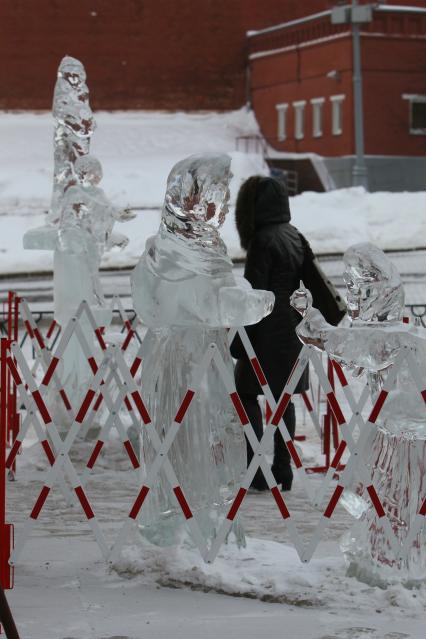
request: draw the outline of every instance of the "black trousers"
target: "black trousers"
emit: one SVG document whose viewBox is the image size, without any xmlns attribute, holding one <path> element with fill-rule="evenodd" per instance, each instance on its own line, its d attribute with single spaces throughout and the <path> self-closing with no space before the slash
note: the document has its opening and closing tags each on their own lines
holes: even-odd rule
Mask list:
<svg viewBox="0 0 426 639">
<path fill-rule="evenodd" d="M 291 483 L 292 473 L 290 462 L 291 457 L 280 433 L 277 428 L 274 435 L 274 454 L 273 458 L 272 471 L 277 483 Z M 255 432 L 256 436 L 260 440 L 263 435 L 263 422 L 261 409 L 256 395 L 240 395 L 241 400 Z M 293 402 L 289 403 L 283 417 L 286 426 L 292 439 L 294 439 L 296 424 L 295 408 Z M 262 471 L 258 468 L 252 482 L 252 487 L 262 489 L 267 487 Z M 253 456 L 253 451 L 247 439 L 247 463 L 249 464 Z"/>
</svg>

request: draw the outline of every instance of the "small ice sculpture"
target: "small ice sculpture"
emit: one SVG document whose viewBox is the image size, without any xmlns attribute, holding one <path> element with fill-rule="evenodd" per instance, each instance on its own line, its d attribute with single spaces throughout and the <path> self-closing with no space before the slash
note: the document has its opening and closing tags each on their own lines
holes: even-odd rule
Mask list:
<svg viewBox="0 0 426 639">
<path fill-rule="evenodd" d="M 49 249 L 54 251 L 54 318 L 64 328 L 75 314 L 81 302 L 85 299 L 91 308 L 98 326 L 109 326 L 112 312 L 105 304 L 105 300 L 99 276 L 99 269 L 102 256 L 105 250 L 117 245 L 121 247 L 126 245 L 127 239 L 124 235 L 111 232 L 115 221 L 127 221 L 133 217 L 132 211 L 115 208 L 98 185 L 102 177 L 102 168 L 100 162 L 90 154 L 77 159 L 74 166 L 74 185 L 67 189 L 61 201 L 59 222 L 57 226 L 47 225 L 28 231 L 24 237 L 24 248 L 33 249 Z M 87 360 L 78 344 L 75 336 L 73 336 L 64 354 L 61 378 L 73 406 L 77 408 L 87 389 L 87 381 L 91 375 Z M 62 408 L 62 401 L 51 398 L 50 406 L 58 422 L 64 423 L 68 420 Z M 94 334 L 89 324 L 83 317 L 81 325 L 89 346 L 94 347 Z"/>
<path fill-rule="evenodd" d="M 48 216 L 48 222 L 52 224 L 58 224 L 62 197 L 69 186 L 75 183 L 73 168 L 75 161 L 80 157 L 89 153 L 90 145 L 90 140 L 96 126 L 89 102 L 89 92 L 86 83 L 86 73 L 84 67 L 80 61 L 70 56 L 65 56 L 59 65 L 54 93 L 52 112 L 55 120 L 54 145 L 54 169 L 53 190 L 50 210 Z"/>
<path fill-rule="evenodd" d="M 253 290 L 248 282 L 236 279 L 232 271 L 232 263 L 218 232 L 228 210 L 230 167 L 230 156 L 219 154 L 193 155 L 175 165 L 169 176 L 159 232 L 147 241 L 145 250 L 132 275 L 132 289 L 134 306 L 140 318 L 150 328 L 146 337 L 147 353 L 143 361 L 142 390 L 153 422 L 161 438 L 166 435 L 186 391 L 198 381 L 197 368 L 210 344 L 215 343 L 231 374 L 232 363 L 227 340 L 227 327 L 256 323 L 272 311 L 274 296 L 269 291 Z M 246 466 L 244 435 L 219 374 L 215 367 L 211 365 L 197 392 L 168 454 L 184 493 L 207 539 L 213 539 L 226 509 L 235 494 Z M 144 536 L 154 543 L 161 545 L 176 544 L 185 537 L 184 518 L 162 471 L 143 508 L 140 528 Z M 144 468 L 147 472 L 151 468 L 156 454 L 148 437 L 143 437 Z M 244 543 L 244 531 L 237 521 L 233 529 L 239 545 Z"/>
<path fill-rule="evenodd" d="M 311 307 L 312 299 L 308 291 L 301 289 L 293 294 L 293 305 L 304 317 L 297 330 L 300 339 L 323 350 L 357 375 L 367 372 L 373 401 L 381 390 L 385 377 L 403 348 L 410 350 L 420 371 L 423 388 L 426 384 L 426 329 L 404 324 L 401 320 L 404 304 L 404 292 L 398 272 L 382 251 L 373 245 L 365 243 L 351 246 L 344 255 L 345 270 L 344 277 L 347 288 L 348 310 L 352 321 L 350 328 L 335 328 L 328 324 L 317 309 Z M 364 449 L 365 461 L 395 536 L 403 544 L 421 506 L 426 492 L 426 409 L 405 359 L 397 375 L 394 389 L 389 393 L 376 422 L 377 430 L 368 448 Z M 367 495 L 360 495 L 364 487 L 358 485 L 353 492 L 345 491 L 341 501 L 358 520 L 343 542 L 342 547 L 349 562 L 349 573 L 368 583 L 383 584 L 398 580 L 407 584 L 426 579 L 426 529 L 418 534 L 411 545 L 406 560 L 397 559 L 383 531 L 383 526 Z"/>
</svg>

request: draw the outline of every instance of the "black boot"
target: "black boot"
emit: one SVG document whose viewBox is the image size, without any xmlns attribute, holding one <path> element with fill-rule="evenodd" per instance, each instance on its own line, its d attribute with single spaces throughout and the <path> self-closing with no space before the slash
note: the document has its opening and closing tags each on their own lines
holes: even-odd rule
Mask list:
<svg viewBox="0 0 426 639">
<path fill-rule="evenodd" d="M 283 491 L 290 491 L 291 489 L 293 477 L 293 472 L 290 463 L 291 458 L 280 431 L 277 429 L 274 435 L 274 457 L 271 469 L 278 486 L 280 483 Z M 294 405 L 290 402 L 284 414 L 284 420 L 290 435 L 291 439 L 294 439 L 295 429 L 295 410 Z"/>
</svg>

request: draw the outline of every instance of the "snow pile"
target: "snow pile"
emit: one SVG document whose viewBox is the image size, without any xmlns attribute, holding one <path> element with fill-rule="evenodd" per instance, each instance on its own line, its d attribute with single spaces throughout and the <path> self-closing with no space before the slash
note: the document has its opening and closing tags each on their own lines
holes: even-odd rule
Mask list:
<svg viewBox="0 0 426 639">
<path fill-rule="evenodd" d="M 212 592 L 305 608 L 354 611 L 361 607 L 367 614 L 379 613 L 393 609 L 394 616 L 399 617 L 408 614 L 421 617 L 426 605 L 426 589 L 408 590 L 400 585 L 393 585 L 384 590 L 363 584 L 345 575 L 346 567 L 342 557 L 331 554 L 312 559 L 309 564 L 302 564 L 294 548 L 271 540 L 247 538 L 247 548 L 238 550 L 234 544 L 224 546 L 213 564 L 205 564 L 197 551 L 189 548 L 158 548 L 142 541 L 123 550 L 122 556 L 113 567 L 121 577 L 131 579 L 137 578 L 144 583 L 153 582 L 163 587 L 184 588 L 205 592 Z"/>
<path fill-rule="evenodd" d="M 258 134 L 258 126 L 251 112 L 242 110 L 225 113 L 102 112 L 96 114 L 98 127 L 94 134 L 91 150 L 102 161 L 104 176 L 101 186 L 114 203 L 120 206 L 140 207 L 136 218 L 125 227 L 131 240 L 125 252 L 110 252 L 103 260 L 104 267 L 134 266 L 143 249 L 147 237 L 155 232 L 158 226 L 167 175 L 175 162 L 190 154 L 211 151 L 228 152 L 232 158 L 231 202 L 234 203 L 239 186 L 247 176 L 268 172 L 261 154 L 246 154 L 236 150 L 236 137 Z M 0 137 L 3 151 L 0 161 L 0 272 L 22 272 L 52 269 L 52 255 L 46 251 L 23 251 L 22 236 L 29 229 L 44 223 L 44 214 L 50 203 L 53 169 L 53 120 L 50 113 L 0 113 Z M 371 241 L 383 248 L 410 248 L 426 246 L 426 192 L 412 193 L 366 193 L 361 187 L 322 193 L 307 192 L 291 199 L 293 222 L 307 235 L 317 253 L 342 252 L 349 245 L 358 241 Z M 223 237 L 233 258 L 243 256 L 235 228 L 232 209 L 223 228 Z"/>
</svg>

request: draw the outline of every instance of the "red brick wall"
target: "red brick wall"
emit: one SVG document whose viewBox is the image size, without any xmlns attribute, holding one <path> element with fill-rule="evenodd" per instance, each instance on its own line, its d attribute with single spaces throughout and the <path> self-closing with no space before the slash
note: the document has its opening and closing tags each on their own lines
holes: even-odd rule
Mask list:
<svg viewBox="0 0 426 639">
<path fill-rule="evenodd" d="M 246 30 L 261 28 L 323 9 L 333 3 L 327 0 L 38 0 L 0 0 L 0 108 L 22 108 L 43 109 L 50 108 L 57 67 L 63 55 L 68 54 L 81 59 L 87 70 L 92 106 L 97 109 L 158 108 L 171 109 L 227 109 L 240 107 L 245 102 Z"/>
<path fill-rule="evenodd" d="M 363 74 L 365 125 L 365 149 L 368 154 L 426 156 L 426 136 L 409 134 L 409 101 L 402 99 L 403 94 L 426 94 L 426 40 L 379 38 L 363 38 L 362 46 L 364 70 Z"/>
<path fill-rule="evenodd" d="M 354 153 L 353 91 L 352 82 L 352 39 L 347 27 L 335 27 L 330 25 L 329 17 L 314 22 L 255 38 L 250 44 L 251 89 L 253 106 L 263 134 L 276 149 L 291 152 L 315 152 L 325 156 L 349 155 Z M 373 24 L 362 27 L 361 48 L 362 52 L 365 152 L 374 155 L 404 155 L 417 156 L 426 155 L 426 136 L 409 134 L 409 102 L 402 99 L 402 94 L 426 94 L 426 15 L 402 13 L 376 14 Z M 331 129 L 331 104 L 329 99 L 332 94 L 344 94 L 343 111 L 343 134 L 333 135 Z M 311 98 L 324 97 L 323 116 L 323 135 L 318 138 L 313 137 Z M 305 113 L 305 134 L 303 139 L 295 140 L 293 101 L 306 100 Z M 280 103 L 288 103 L 286 122 L 287 140 L 277 141 L 278 127 L 276 105 Z M 326 77 L 332 69 L 339 72 L 338 80 Z M 272 50 L 275 54 L 263 56 L 258 54 Z M 426 7 L 426 0 L 420 0 L 415 4 Z M 315 43 L 314 38 L 324 38 Z"/>
<path fill-rule="evenodd" d="M 352 48 L 350 35 L 336 41 L 307 47 L 273 56 L 255 59 L 252 64 L 252 87 L 253 107 L 262 132 L 268 140 L 275 148 L 291 152 L 315 152 L 329 156 L 335 156 L 352 153 L 353 146 L 352 73 Z M 331 131 L 331 104 L 329 97 L 337 94 L 346 94 L 343 106 L 343 135 L 334 136 Z M 312 134 L 312 108 L 308 100 L 324 96 L 323 115 L 323 136 L 315 139 Z M 294 138 L 294 112 L 291 103 L 299 100 L 306 100 L 305 113 L 305 137 L 299 141 Z M 275 104 L 288 103 L 286 122 L 287 139 L 283 142 L 277 142 L 277 115 Z M 340 72 L 339 81 L 325 77 L 327 73 L 336 69 Z"/>
</svg>

